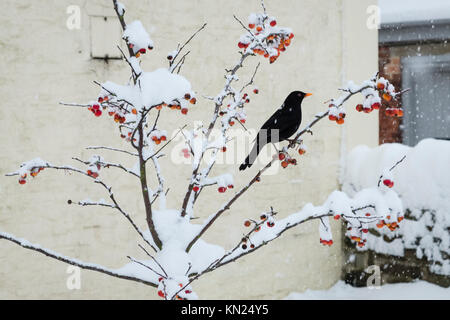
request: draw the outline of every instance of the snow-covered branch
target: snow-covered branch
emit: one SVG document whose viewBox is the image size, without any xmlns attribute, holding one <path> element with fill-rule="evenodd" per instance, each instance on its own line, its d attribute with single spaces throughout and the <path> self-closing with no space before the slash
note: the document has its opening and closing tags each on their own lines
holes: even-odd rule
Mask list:
<svg viewBox="0 0 450 320">
<path fill-rule="evenodd" d="M 40 245 L 31 243 L 24 239 L 18 238 L 8 233 L 0 232 L 0 238 L 14 243 L 26 249 L 41 253 L 49 257 L 71 265 L 79 267 L 83 269 L 94 271 L 106 274 L 113 277 L 139 282 L 156 288 L 156 278 L 151 280 L 140 277 L 132 273 L 127 273 L 119 270 L 109 269 L 97 264 L 91 263 L 86 263 L 77 259 L 71 258 L 60 254 L 51 250 L 44 248 Z"/>
</svg>

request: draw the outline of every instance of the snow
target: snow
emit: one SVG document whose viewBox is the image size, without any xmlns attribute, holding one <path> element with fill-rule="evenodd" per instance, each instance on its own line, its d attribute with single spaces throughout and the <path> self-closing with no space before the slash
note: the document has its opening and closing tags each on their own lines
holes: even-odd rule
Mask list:
<svg viewBox="0 0 450 320">
<path fill-rule="evenodd" d="M 126 8 L 123 3 L 119 2 L 117 2 L 117 7 L 119 15 L 122 16 L 124 15 Z"/>
<path fill-rule="evenodd" d="M 347 284 L 343 281 L 339 281 L 334 286 L 327 290 L 307 290 L 303 293 L 291 293 L 284 299 L 289 300 L 450 300 L 450 288 L 443 288 L 433 284 L 423 281 L 408 283 L 386 284 L 380 287 L 370 288 L 366 287 L 360 288 L 353 287 Z"/>
<path fill-rule="evenodd" d="M 381 17 L 381 23 L 396 23 L 403 22 L 424 21 L 444 19 L 450 19 L 450 1 L 446 0 L 430 0 L 426 1 L 420 0 L 379 0 L 380 13 Z"/>
<path fill-rule="evenodd" d="M 397 192 L 403 204 L 404 208 L 409 210 L 411 218 L 404 220 L 401 227 L 393 233 L 378 229 L 377 231 L 390 238 L 399 237 L 391 243 L 387 243 L 380 237 L 370 236 L 368 242 L 368 248 L 380 253 L 403 256 L 405 249 L 414 249 L 418 258 L 426 256 L 428 260 L 433 262 L 431 269 L 438 274 L 450 275 L 450 260 L 443 258 L 450 253 L 450 236 L 448 230 L 450 226 L 450 173 L 449 169 L 450 159 L 450 142 L 442 140 L 424 139 L 415 148 L 399 144 L 385 144 L 372 149 L 366 146 L 359 146 L 352 150 L 348 157 L 344 177 L 343 190 L 350 195 L 354 193 L 377 183 L 379 176 L 385 172 L 385 168 L 391 167 L 405 155 L 405 160 L 389 173 L 394 185 L 393 189 Z"/>
<path fill-rule="evenodd" d="M 151 72 L 143 72 L 139 78 L 137 85 L 132 85 L 122 86 L 109 81 L 102 84 L 102 86 L 116 95 L 118 100 L 124 100 L 130 103 L 139 110 L 144 106 L 148 107 L 158 105 L 165 102 L 169 104 L 175 100 L 179 100 L 182 103 L 186 100 L 182 98 L 186 93 L 190 93 L 192 97 L 191 84 L 183 76 L 176 74 L 172 74 L 167 68 L 161 68 Z"/>
<path fill-rule="evenodd" d="M 146 49 L 149 47 L 153 47 L 153 42 L 139 19 L 128 24 L 123 34 L 123 39 L 127 40 L 129 44 L 130 43 L 134 45 L 133 51 L 136 52 L 142 49 Z"/>
</svg>

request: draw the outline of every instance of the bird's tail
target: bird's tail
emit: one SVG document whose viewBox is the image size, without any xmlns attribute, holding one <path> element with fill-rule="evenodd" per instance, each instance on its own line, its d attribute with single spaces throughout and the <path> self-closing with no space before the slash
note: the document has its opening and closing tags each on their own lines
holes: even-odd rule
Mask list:
<svg viewBox="0 0 450 320">
<path fill-rule="evenodd" d="M 242 171 L 246 169 L 251 167 L 255 161 L 265 143 L 261 143 L 257 137 L 255 144 L 254 144 L 252 149 L 249 154 L 246 158 L 243 164 L 240 165 L 239 170 Z"/>
</svg>

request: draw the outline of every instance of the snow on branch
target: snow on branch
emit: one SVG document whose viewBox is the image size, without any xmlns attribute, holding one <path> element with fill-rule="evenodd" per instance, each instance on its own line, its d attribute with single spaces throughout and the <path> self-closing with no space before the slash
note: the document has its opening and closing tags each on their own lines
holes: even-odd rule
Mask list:
<svg viewBox="0 0 450 320">
<path fill-rule="evenodd" d="M 71 265 L 77 266 L 83 269 L 94 271 L 106 274 L 114 277 L 138 282 L 154 287 L 156 288 L 157 278 L 143 277 L 139 275 L 132 272 L 124 272 L 120 270 L 116 270 L 107 268 L 97 264 L 91 263 L 86 263 L 80 260 L 68 257 L 60 254 L 51 250 L 44 248 L 37 244 L 30 243 L 30 242 L 24 239 L 18 238 L 8 233 L 0 232 L 0 238 L 14 243 L 26 249 L 41 253 L 49 257 Z"/>
</svg>

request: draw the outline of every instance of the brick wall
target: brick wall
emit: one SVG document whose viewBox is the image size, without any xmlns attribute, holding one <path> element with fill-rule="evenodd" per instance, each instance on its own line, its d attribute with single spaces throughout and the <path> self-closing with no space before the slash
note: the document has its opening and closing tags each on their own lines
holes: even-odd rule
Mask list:
<svg viewBox="0 0 450 320">
<path fill-rule="evenodd" d="M 394 54 L 389 46 L 379 46 L 379 69 L 380 75 L 390 81 L 395 86 L 398 91 L 402 90 L 402 74 L 401 57 Z M 385 115 L 386 106 L 382 106 L 379 115 L 379 144 L 388 143 L 402 142 L 402 137 L 401 128 L 402 120 L 401 118 L 389 117 Z M 399 97 L 398 102 L 401 106 L 401 97 Z"/>
</svg>

